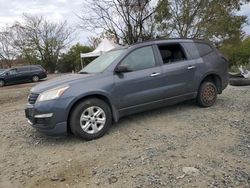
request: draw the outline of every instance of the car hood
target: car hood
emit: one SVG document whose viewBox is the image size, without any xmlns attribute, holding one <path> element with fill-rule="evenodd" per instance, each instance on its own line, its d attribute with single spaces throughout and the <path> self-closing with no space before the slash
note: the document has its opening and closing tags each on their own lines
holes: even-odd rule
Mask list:
<svg viewBox="0 0 250 188">
<path fill-rule="evenodd" d="M 44 91 L 58 87 L 65 85 L 69 85 L 80 79 L 86 79 L 90 77 L 92 77 L 96 74 L 66 74 L 68 75 L 60 76 L 59 77 L 46 81 L 45 81 L 35 86 L 31 89 L 31 92 L 38 93 L 44 92 Z"/>
</svg>

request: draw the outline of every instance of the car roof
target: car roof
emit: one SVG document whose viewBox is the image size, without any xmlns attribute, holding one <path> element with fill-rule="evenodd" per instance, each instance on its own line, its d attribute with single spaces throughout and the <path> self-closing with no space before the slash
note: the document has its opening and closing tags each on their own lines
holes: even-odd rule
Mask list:
<svg viewBox="0 0 250 188">
<path fill-rule="evenodd" d="M 190 42 L 196 42 L 203 43 L 211 45 L 212 44 L 208 41 L 200 39 L 183 38 L 171 38 L 169 39 L 156 39 L 150 40 L 139 42 L 129 45 L 125 46 L 121 46 L 116 48 L 112 50 L 111 51 L 115 50 L 131 48 L 143 47 L 144 46 L 156 44 L 173 43 L 178 43 L 183 42 L 181 43 Z"/>
<path fill-rule="evenodd" d="M 23 68 L 36 67 L 41 67 L 41 65 L 26 65 L 22 66 L 18 66 L 13 68 Z"/>
<path fill-rule="evenodd" d="M 169 39 L 156 39 L 144 41 L 135 43 L 129 46 L 133 47 L 131 46 L 137 46 L 150 45 L 154 44 L 169 43 L 178 43 L 183 42 L 181 43 L 188 42 L 194 42 L 207 43 L 211 43 L 205 40 L 199 39 L 183 38 L 171 38 Z"/>
</svg>

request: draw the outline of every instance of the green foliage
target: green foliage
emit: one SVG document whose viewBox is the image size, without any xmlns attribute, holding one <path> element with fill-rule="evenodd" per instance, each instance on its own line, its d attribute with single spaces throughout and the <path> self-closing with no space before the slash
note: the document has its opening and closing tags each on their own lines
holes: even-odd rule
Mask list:
<svg viewBox="0 0 250 188">
<path fill-rule="evenodd" d="M 81 70 L 81 62 L 80 53 L 87 53 L 92 51 L 93 49 L 87 46 L 84 46 L 78 43 L 70 48 L 70 50 L 65 54 L 63 54 L 59 60 L 57 67 L 58 71 L 61 72 L 71 72 L 72 70 L 76 72 L 80 70 Z M 82 58 L 83 66 L 85 66 L 94 58 L 84 58 L 83 60 Z"/>
<path fill-rule="evenodd" d="M 156 22 L 157 23 L 161 23 L 157 25 L 157 29 L 161 32 L 165 30 L 168 26 L 168 24 L 167 19 L 168 21 L 171 17 L 171 14 L 169 8 L 169 1 L 167 0 L 160 0 L 157 5 L 156 10 L 155 9 L 156 13 L 154 18 Z"/>
<path fill-rule="evenodd" d="M 241 65 L 245 66 L 249 68 L 250 68 L 250 37 L 248 37 L 242 42 L 236 44 L 230 45 L 232 44 L 224 44 L 220 49 L 220 50 L 228 59 L 230 63 L 230 66 L 231 70 L 235 70 L 236 69 Z"/>
<path fill-rule="evenodd" d="M 197 38 L 206 39 L 218 42 L 222 42 L 229 39 L 234 41 L 238 40 L 239 42 L 243 36 L 242 27 L 247 21 L 246 16 L 239 16 L 235 14 L 240 8 L 243 3 L 249 2 L 249 0 L 229 0 L 225 1 L 217 0 L 159 0 L 156 10 L 155 17 L 157 28 L 161 36 L 171 37 L 192 38 Z"/>
</svg>

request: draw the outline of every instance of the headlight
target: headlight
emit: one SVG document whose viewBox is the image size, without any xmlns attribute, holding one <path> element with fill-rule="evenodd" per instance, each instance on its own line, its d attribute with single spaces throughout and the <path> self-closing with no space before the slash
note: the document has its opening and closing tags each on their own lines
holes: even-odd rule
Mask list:
<svg viewBox="0 0 250 188">
<path fill-rule="evenodd" d="M 68 84 L 67 86 L 63 86 L 52 89 L 44 92 L 40 94 L 37 100 L 38 102 L 51 100 L 56 99 L 63 95 L 63 93 L 69 88 Z"/>
</svg>

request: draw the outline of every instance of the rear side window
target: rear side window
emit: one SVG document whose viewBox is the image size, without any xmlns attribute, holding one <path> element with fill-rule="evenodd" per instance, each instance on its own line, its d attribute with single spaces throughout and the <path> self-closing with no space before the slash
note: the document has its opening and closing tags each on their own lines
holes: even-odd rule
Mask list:
<svg viewBox="0 0 250 188">
<path fill-rule="evenodd" d="M 162 59 L 163 63 L 166 64 L 181 61 L 185 60 L 186 58 L 185 54 L 180 44 L 168 44 L 164 45 L 159 45 L 158 48 L 160 52 Z"/>
<path fill-rule="evenodd" d="M 9 71 L 8 70 L 9 75 L 15 75 L 17 73 L 17 69 L 13 69 Z"/>
<path fill-rule="evenodd" d="M 30 67 L 30 70 L 33 71 L 38 71 L 42 69 L 39 67 Z"/>
<path fill-rule="evenodd" d="M 203 43 L 195 43 L 196 46 L 198 50 L 200 57 L 204 56 L 212 52 L 213 50 L 211 46 L 207 44 Z"/>
<path fill-rule="evenodd" d="M 146 46 L 148 47 L 144 47 L 137 49 L 129 54 L 122 62 L 121 65 L 128 65 L 132 71 L 136 71 L 145 69 L 150 68 L 155 66 L 155 60 L 153 50 L 151 46 Z"/>
<path fill-rule="evenodd" d="M 19 67 L 18 69 L 17 67 L 17 72 L 25 72 L 30 71 L 30 68 L 28 67 Z"/>
</svg>

